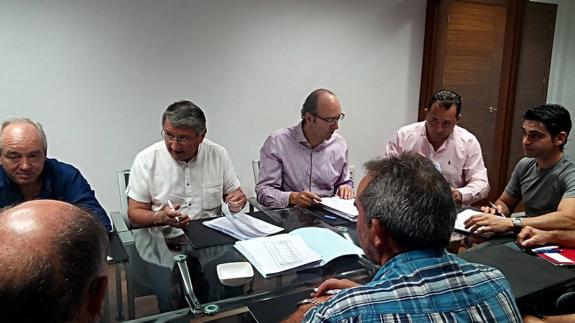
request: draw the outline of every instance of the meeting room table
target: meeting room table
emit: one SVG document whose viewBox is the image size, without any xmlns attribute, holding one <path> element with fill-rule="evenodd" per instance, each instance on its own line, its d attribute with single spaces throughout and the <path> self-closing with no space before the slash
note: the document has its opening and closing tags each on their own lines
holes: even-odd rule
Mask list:
<svg viewBox="0 0 575 323">
<path fill-rule="evenodd" d="M 345 278 L 361 282 L 369 281 L 379 267 L 365 258 L 355 255 L 343 256 L 335 259 L 323 266 L 291 271 L 265 278 L 254 268 L 254 278 L 242 285 L 233 287 L 223 285 L 218 279 L 217 266 L 224 263 L 249 261 L 234 247 L 236 239 L 207 227 L 201 223 L 209 219 L 194 220 L 178 234 L 162 228 L 144 228 L 131 230 L 134 237 L 134 244 L 126 247 L 130 257 L 129 270 L 133 297 L 154 296 L 157 302 L 156 314 L 135 319 L 131 322 L 171 321 L 188 321 L 194 318 L 184 296 L 183 285 L 179 269 L 173 258 L 177 255 L 185 255 L 195 295 L 202 306 L 214 304 L 220 309 L 214 316 L 202 316 L 203 320 L 209 319 L 221 322 L 256 322 L 254 316 L 260 322 L 274 322 L 296 310 L 298 301 L 308 297 L 311 291 L 327 278 Z M 285 233 L 303 227 L 319 227 L 331 230 L 359 246 L 355 223 L 333 216 L 318 207 L 308 209 L 292 208 L 252 212 L 252 216 L 283 228 Z M 135 301 L 136 313 L 141 302 Z"/>
</svg>

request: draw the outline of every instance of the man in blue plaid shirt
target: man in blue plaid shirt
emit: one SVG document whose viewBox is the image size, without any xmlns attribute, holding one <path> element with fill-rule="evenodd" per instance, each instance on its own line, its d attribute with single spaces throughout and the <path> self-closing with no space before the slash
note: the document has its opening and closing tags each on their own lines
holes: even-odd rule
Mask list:
<svg viewBox="0 0 575 323">
<path fill-rule="evenodd" d="M 445 250 L 454 226 L 456 212 L 449 185 L 428 159 L 412 153 L 400 156 L 366 163 L 367 174 L 359 184 L 356 205 L 359 211 L 357 230 L 361 246 L 367 256 L 382 266 L 371 282 L 363 286 L 348 280 L 329 279 L 320 285 L 311 304 L 302 305 L 290 319 L 308 322 L 522 322 L 507 280 L 498 270 L 483 265 L 468 263 Z M 345 289 L 328 299 L 325 292 L 333 289 Z"/>
</svg>

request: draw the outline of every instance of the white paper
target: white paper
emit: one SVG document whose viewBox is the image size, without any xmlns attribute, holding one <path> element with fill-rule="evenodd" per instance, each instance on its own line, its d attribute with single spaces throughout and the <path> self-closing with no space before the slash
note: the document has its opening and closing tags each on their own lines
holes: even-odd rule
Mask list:
<svg viewBox="0 0 575 323">
<path fill-rule="evenodd" d="M 322 198 L 321 205 L 323 207 L 327 210 L 332 212 L 337 215 L 351 221 L 356 221 L 357 217 L 359 213 L 357 209 L 354 204 L 355 199 L 350 199 L 348 200 L 342 199 L 337 196 L 333 197 L 326 197 Z"/>
<path fill-rule="evenodd" d="M 466 209 L 461 212 L 457 214 L 456 221 L 455 220 L 454 230 L 467 233 L 471 233 L 470 230 L 465 228 L 464 222 L 472 216 L 482 214 L 482 212 L 473 210 L 471 209 Z M 483 232 L 481 227 L 479 229 L 475 231 L 475 234 L 482 237 L 487 238 L 491 237 L 494 233 L 495 232 Z"/>
<path fill-rule="evenodd" d="M 469 209 L 467 209 L 457 214 L 457 216 L 454 229 L 458 231 L 469 233 L 470 233 L 470 230 L 465 228 L 464 222 L 472 216 L 475 215 L 482 214 L 480 213 L 482 212 Z"/>
<path fill-rule="evenodd" d="M 303 227 L 290 232 L 290 235 L 300 236 L 310 248 L 321 256 L 322 260 L 320 264 L 322 266 L 338 257 L 346 255 L 356 255 L 360 256 L 364 254 L 363 250 L 355 245 L 352 241 L 347 239 L 328 229 L 315 227 Z"/>
<path fill-rule="evenodd" d="M 254 238 L 267 236 L 275 233 L 282 232 L 282 228 L 250 216 L 244 213 L 231 214 L 226 202 L 226 204 L 222 204 L 222 211 L 226 217 L 219 217 L 212 220 L 203 222 L 204 225 L 229 235 L 240 240 L 245 240 Z"/>
<path fill-rule="evenodd" d="M 562 263 L 566 263 L 571 264 L 575 263 L 574 261 L 564 256 L 559 253 L 546 253 L 545 255 L 548 257 L 553 259 L 558 262 Z"/>
<path fill-rule="evenodd" d="M 321 257 L 307 246 L 307 245 L 301 237 L 287 234 L 281 234 L 275 236 L 258 238 L 236 242 L 234 246 L 247 258 L 258 271 L 264 277 L 308 265 L 315 266 L 321 261 Z"/>
</svg>

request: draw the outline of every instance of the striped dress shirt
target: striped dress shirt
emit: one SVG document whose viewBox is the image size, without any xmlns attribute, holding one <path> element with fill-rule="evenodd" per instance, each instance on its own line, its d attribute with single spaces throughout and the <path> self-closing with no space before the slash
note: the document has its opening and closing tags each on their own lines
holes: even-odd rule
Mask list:
<svg viewBox="0 0 575 323">
<path fill-rule="evenodd" d="M 288 206 L 290 192 L 310 191 L 321 197 L 334 196 L 339 186 L 346 185 L 353 186 L 348 163 L 348 147 L 343 137 L 335 132 L 329 139 L 312 149 L 304 135 L 301 122 L 295 126 L 278 130 L 270 135 L 266 140 L 260 151 L 260 164 L 259 181 L 255 188 L 258 202 L 265 206 L 275 208 L 283 208 Z"/>
<path fill-rule="evenodd" d="M 469 263 L 443 250 L 428 249 L 407 252 L 397 255 L 382 266 L 371 282 L 363 286 L 348 289 L 339 293 L 331 299 L 308 311 L 304 318 L 304 322 L 523 322 L 516 305 L 508 283 L 502 274 L 496 269 L 482 265 Z"/>
</svg>

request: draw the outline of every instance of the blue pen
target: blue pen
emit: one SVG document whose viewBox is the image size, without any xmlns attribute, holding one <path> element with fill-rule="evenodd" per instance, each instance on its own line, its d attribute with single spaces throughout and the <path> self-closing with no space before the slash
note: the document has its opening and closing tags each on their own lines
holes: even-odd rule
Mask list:
<svg viewBox="0 0 575 323">
<path fill-rule="evenodd" d="M 535 253 L 541 253 L 545 254 L 552 253 L 560 253 L 564 250 L 560 249 L 549 249 L 545 250 L 538 251 Z"/>
</svg>

